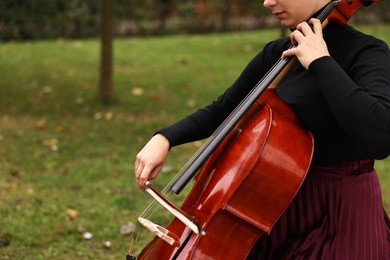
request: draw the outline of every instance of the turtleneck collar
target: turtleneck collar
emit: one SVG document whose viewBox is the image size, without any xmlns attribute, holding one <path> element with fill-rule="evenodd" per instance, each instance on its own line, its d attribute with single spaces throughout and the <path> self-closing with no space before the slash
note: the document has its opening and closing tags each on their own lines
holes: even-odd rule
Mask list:
<svg viewBox="0 0 390 260">
<path fill-rule="evenodd" d="M 312 19 L 310 18 L 315 18 L 319 16 L 319 15 L 325 8 L 329 3 L 325 5 L 319 10 L 311 16 L 308 20 Z M 297 28 L 290 28 L 290 31 L 293 31 Z"/>
</svg>

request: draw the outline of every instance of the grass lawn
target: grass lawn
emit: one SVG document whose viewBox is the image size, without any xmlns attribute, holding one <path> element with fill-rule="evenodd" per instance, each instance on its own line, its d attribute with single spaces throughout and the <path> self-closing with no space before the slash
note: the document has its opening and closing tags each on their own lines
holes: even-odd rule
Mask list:
<svg viewBox="0 0 390 260">
<path fill-rule="evenodd" d="M 156 130 L 173 122 L 211 101 L 232 83 L 251 58 L 269 41 L 278 37 L 279 30 L 265 30 L 253 32 L 117 39 L 114 44 L 115 100 L 111 106 L 102 106 L 97 99 L 99 52 L 99 43 L 96 39 L 86 40 L 63 40 L 0 44 L 0 259 L 125 259 L 131 236 L 121 234 L 120 229 L 126 223 L 135 221 L 149 201 L 149 195 L 139 191 L 134 182 L 132 167 L 135 155 Z M 155 182 L 157 186 L 163 187 L 185 163 L 197 149 L 197 144 L 187 144 L 172 150 L 163 174 Z M 390 211 L 390 159 L 376 162 L 381 181 L 385 205 Z M 390 43 L 390 26 L 371 26 L 359 28 Z M 91 239 L 84 239 L 85 231 L 93 234 Z M 147 242 L 143 238 L 137 249 Z"/>
</svg>

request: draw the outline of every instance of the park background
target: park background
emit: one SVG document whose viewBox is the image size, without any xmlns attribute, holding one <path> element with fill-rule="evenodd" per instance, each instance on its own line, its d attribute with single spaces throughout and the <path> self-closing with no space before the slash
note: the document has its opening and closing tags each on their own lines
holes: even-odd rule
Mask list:
<svg viewBox="0 0 390 260">
<path fill-rule="evenodd" d="M 35 259 L 120 259 L 127 254 L 132 226 L 150 200 L 148 195 L 139 191 L 134 182 L 133 167 L 135 155 L 156 130 L 170 124 L 211 101 L 232 83 L 251 58 L 268 42 L 287 34 L 258 0 L 143 0 L 50 0 L 0 0 L 0 259 L 30 258 Z M 382 39 L 390 45 L 390 1 L 382 1 L 360 11 L 349 22 L 359 29 Z M 199 147 L 200 141 L 172 149 L 160 178 L 154 182 L 161 189 L 176 173 Z M 390 158 L 376 163 L 382 186 L 385 208 L 390 211 Z M 139 251 L 149 238 L 142 234 L 135 248 Z M 161 223 L 168 220 L 168 214 L 161 213 Z"/>
</svg>

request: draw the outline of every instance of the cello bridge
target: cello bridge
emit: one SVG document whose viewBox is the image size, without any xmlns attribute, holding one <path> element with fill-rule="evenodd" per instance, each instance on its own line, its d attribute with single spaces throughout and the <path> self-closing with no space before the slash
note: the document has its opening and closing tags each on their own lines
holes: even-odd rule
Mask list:
<svg viewBox="0 0 390 260">
<path fill-rule="evenodd" d="M 139 217 L 138 220 L 143 226 L 169 244 L 173 246 L 174 246 L 178 247 L 180 244 L 177 237 L 171 232 L 167 229 L 161 226 L 154 223 L 149 220 L 142 217 Z"/>
</svg>

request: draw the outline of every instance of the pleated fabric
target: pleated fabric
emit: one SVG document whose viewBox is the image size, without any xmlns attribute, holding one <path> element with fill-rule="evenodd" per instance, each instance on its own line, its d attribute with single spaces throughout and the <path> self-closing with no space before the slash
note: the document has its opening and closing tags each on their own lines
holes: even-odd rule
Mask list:
<svg viewBox="0 0 390 260">
<path fill-rule="evenodd" d="M 296 260 L 303 259 L 361 260 L 381 260 L 390 259 L 390 220 L 384 209 L 378 177 L 373 167 L 374 160 L 364 160 L 344 163 L 329 167 L 312 167 L 309 171 L 308 175 L 297 195 L 286 211 L 277 222 L 269 235 L 260 237 L 256 245 L 247 259 L 292 259 Z"/>
</svg>

